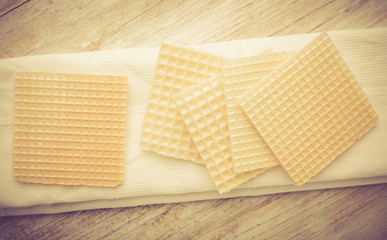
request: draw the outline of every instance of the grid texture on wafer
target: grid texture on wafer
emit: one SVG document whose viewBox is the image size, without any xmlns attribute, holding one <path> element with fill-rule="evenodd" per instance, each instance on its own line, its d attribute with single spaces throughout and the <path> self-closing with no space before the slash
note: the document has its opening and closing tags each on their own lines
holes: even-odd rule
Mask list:
<svg viewBox="0 0 387 240">
<path fill-rule="evenodd" d="M 256 85 L 261 79 L 273 71 L 277 67 L 295 53 L 287 52 L 269 52 L 250 57 L 225 61 L 223 68 L 223 80 L 226 99 L 226 106 L 228 118 L 230 138 L 232 153 L 232 157 L 235 171 L 240 172 L 261 168 L 270 167 L 280 164 L 277 159 L 267 144 L 262 138 L 249 119 L 238 104 L 238 99 L 252 87 Z"/>
<path fill-rule="evenodd" d="M 233 168 L 230 144 L 229 139 L 227 118 L 224 91 L 223 86 L 219 75 L 204 81 L 203 81 L 175 96 L 176 105 L 183 117 L 186 125 L 195 143 L 206 166 L 220 193 L 228 192 L 233 188 L 263 172 L 266 169 L 262 169 L 240 173 L 236 173 Z"/>
<path fill-rule="evenodd" d="M 275 70 L 248 92 L 240 100 L 241 106 L 291 177 L 297 185 L 301 185 L 323 169 L 331 162 L 377 123 L 378 118 L 372 106 L 338 51 L 326 33 L 323 33 L 294 56 Z"/>
<path fill-rule="evenodd" d="M 163 43 L 160 49 L 156 71 L 152 86 L 148 104 L 144 119 L 140 144 L 143 149 L 155 152 L 164 155 L 182 159 L 189 160 L 199 163 L 203 163 L 201 158 L 188 130 L 185 125 L 182 117 L 177 110 L 173 97 L 179 93 L 184 89 L 188 88 L 201 81 L 221 72 L 222 58 L 190 49 Z"/>
<path fill-rule="evenodd" d="M 17 73 L 14 80 L 13 170 L 13 175 L 16 180 L 24 182 L 52 184 L 104 186 L 114 187 L 123 182 L 124 172 L 127 92 L 127 77 L 44 73 Z"/>
</svg>

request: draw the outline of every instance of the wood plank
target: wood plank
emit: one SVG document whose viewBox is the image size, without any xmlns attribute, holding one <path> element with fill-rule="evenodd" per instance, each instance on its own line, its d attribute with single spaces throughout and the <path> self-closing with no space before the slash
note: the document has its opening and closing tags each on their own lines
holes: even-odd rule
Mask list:
<svg viewBox="0 0 387 240">
<path fill-rule="evenodd" d="M 0 25 L 6 26 L 0 29 L 0 54 L 1 58 L 23 55 L 87 51 L 130 47 L 159 46 L 163 41 L 193 44 L 249 38 L 344 29 L 362 28 L 387 26 L 387 1 L 380 0 L 355 2 L 350 0 L 338 1 L 289 1 L 283 2 L 279 0 L 271 1 L 264 4 L 253 1 L 230 2 L 218 1 L 213 1 L 203 4 L 192 2 L 180 2 L 169 0 L 159 2 L 151 1 L 143 3 L 122 1 L 113 2 L 105 1 L 99 6 L 86 10 L 86 2 L 58 1 L 51 4 L 47 0 L 36 2 L 28 3 L 29 7 L 38 10 L 23 16 L 24 6 L 13 11 L 0 19 Z"/>
<path fill-rule="evenodd" d="M 106 35 L 118 29 L 123 25 L 135 18 L 140 14 L 158 2 L 154 0 L 144 1 L 102 1 L 97 4 L 91 4 L 87 1 L 77 1 L 43 0 L 41 1 L 33 1 L 18 8 L 0 18 L 0 58 L 4 58 L 25 55 L 52 53 L 77 52 L 81 51 L 86 47 Z"/>
<path fill-rule="evenodd" d="M 79 238 L 102 239 L 115 239 L 128 238 L 141 239 L 158 238 L 179 239 L 183 237 L 191 239 L 232 239 L 236 238 L 245 239 L 255 238 L 264 239 L 268 238 L 319 239 L 381 239 L 386 236 L 385 222 L 387 222 L 387 184 L 378 185 L 291 193 L 274 194 L 265 196 L 192 202 L 133 207 L 117 209 L 94 210 L 52 215 L 8 217 L 0 218 L 0 231 L 3 237 L 18 239 L 26 237 L 33 239 L 46 239 L 53 238 L 70 239 Z M 12 224 L 5 224 L 8 220 Z"/>
</svg>

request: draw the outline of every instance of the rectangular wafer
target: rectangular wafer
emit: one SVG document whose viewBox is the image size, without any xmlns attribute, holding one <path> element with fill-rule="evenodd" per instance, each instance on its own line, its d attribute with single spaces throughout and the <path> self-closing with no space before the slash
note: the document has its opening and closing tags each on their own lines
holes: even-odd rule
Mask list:
<svg viewBox="0 0 387 240">
<path fill-rule="evenodd" d="M 177 95 L 184 89 L 188 88 L 201 81 L 221 72 L 222 58 L 190 49 L 163 43 L 161 46 L 158 61 L 144 120 L 140 145 L 143 149 L 155 152 L 164 155 L 192 161 L 199 163 L 203 163 L 201 158 L 188 130 L 185 125 L 181 115 L 179 113 L 173 100 L 173 96 Z"/>
<path fill-rule="evenodd" d="M 44 73 L 17 73 L 14 80 L 14 113 L 13 136 L 13 175 L 16 180 L 23 182 L 51 184 L 105 186 L 112 187 L 123 183 L 124 171 L 125 139 L 126 129 L 127 77 Z"/>
<path fill-rule="evenodd" d="M 291 56 L 294 52 L 277 52 L 267 51 L 255 56 L 238 59 L 226 60 L 223 66 L 223 74 L 222 78 L 224 85 L 226 100 L 226 106 L 228 118 L 230 138 L 234 168 L 235 172 L 242 172 L 260 168 L 271 167 L 279 164 L 277 159 L 260 135 L 254 126 L 238 104 L 238 99 L 252 87 L 258 83 L 261 79 L 273 71 L 277 67 Z"/>
<path fill-rule="evenodd" d="M 372 106 L 353 75 L 327 34 L 323 33 L 304 48 L 261 81 L 252 89 L 240 98 L 240 105 L 291 177 L 296 185 L 301 185 L 308 181 L 311 177 L 318 173 L 355 142 L 359 138 L 376 125 L 378 118 Z"/>
<path fill-rule="evenodd" d="M 175 96 L 175 101 L 178 109 L 182 115 L 186 125 L 212 178 L 216 185 L 219 192 L 223 193 L 227 192 L 261 173 L 267 169 L 260 169 L 237 174 L 233 169 L 232 159 L 229 138 L 228 126 L 225 99 L 223 86 L 219 75 L 218 75 L 207 80 L 203 81 L 192 87 L 183 91 Z"/>
</svg>

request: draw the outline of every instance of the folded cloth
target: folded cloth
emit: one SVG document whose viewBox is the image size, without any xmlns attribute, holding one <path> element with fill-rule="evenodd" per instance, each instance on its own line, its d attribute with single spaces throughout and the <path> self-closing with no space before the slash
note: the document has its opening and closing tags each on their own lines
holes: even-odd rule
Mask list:
<svg viewBox="0 0 387 240">
<path fill-rule="evenodd" d="M 0 60 L 0 153 L 2 157 L 0 161 L 0 216 L 62 212 L 87 209 L 119 207 L 159 203 L 188 201 L 258 195 L 275 193 L 382 183 L 387 183 L 387 149 L 385 145 L 387 133 L 387 69 L 385 65 L 387 61 L 387 28 L 379 29 L 347 30 L 328 32 L 340 52 L 371 102 L 379 117 L 379 123 L 325 169 L 301 187 L 294 186 L 288 174 L 280 167 L 276 167 L 259 176 L 227 194 L 218 194 L 215 185 L 204 166 L 143 151 L 139 146 L 142 123 L 157 60 L 158 48 L 138 48 L 81 53 L 32 56 Z M 123 75 L 128 76 L 128 108 L 125 171 L 125 179 L 123 184 L 115 188 L 32 184 L 18 182 L 12 178 L 12 132 L 13 76 L 17 71 L 56 72 L 67 73 Z M 275 51 L 298 51 L 319 34 L 318 33 L 267 38 L 251 39 L 192 46 L 192 48 L 230 58 L 249 57 L 271 47 Z"/>
</svg>

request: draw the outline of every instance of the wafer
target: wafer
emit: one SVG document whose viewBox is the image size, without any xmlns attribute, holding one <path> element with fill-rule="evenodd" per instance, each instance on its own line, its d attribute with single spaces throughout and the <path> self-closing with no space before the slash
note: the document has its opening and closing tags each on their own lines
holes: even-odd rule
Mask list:
<svg viewBox="0 0 387 240">
<path fill-rule="evenodd" d="M 324 32 L 304 48 L 261 81 L 252 89 L 240 98 L 241 107 L 246 113 L 263 138 L 267 143 L 291 177 L 296 185 L 302 185 L 323 169 L 339 155 L 347 149 L 359 138 L 376 125 L 378 118 L 372 106 L 353 75 L 331 40 Z"/>
<path fill-rule="evenodd" d="M 53 73 L 17 73 L 14 80 L 14 113 L 13 136 L 13 175 L 15 179 L 22 182 L 52 184 L 104 186 L 112 187 L 123 183 L 124 172 L 127 92 L 127 77 L 65 74 Z"/>
<path fill-rule="evenodd" d="M 266 51 L 258 55 L 250 57 L 225 61 L 223 68 L 223 74 L 222 78 L 224 85 L 226 100 L 226 105 L 229 127 L 230 139 L 234 169 L 237 172 L 247 171 L 260 168 L 271 167 L 279 164 L 277 159 L 241 108 L 238 103 L 238 99 L 252 87 L 258 83 L 261 79 L 270 73 L 293 54 L 292 52 L 280 52 L 274 53 L 271 51 Z"/>
<path fill-rule="evenodd" d="M 226 110 L 225 99 L 223 86 L 219 75 L 218 75 L 207 80 L 203 81 L 192 87 L 183 91 L 175 96 L 177 108 L 180 112 L 206 166 L 220 193 L 224 193 L 256 176 L 267 169 L 262 169 L 240 173 L 236 173 L 233 169 Z"/>
<path fill-rule="evenodd" d="M 143 149 L 155 152 L 164 155 L 186 160 L 190 160 L 199 163 L 203 163 L 201 158 L 182 117 L 177 110 L 172 98 L 184 89 L 188 88 L 205 79 L 221 72 L 222 58 L 201 52 L 164 43 L 161 46 L 159 54 L 158 61 L 144 120 L 140 145 Z"/>
</svg>

